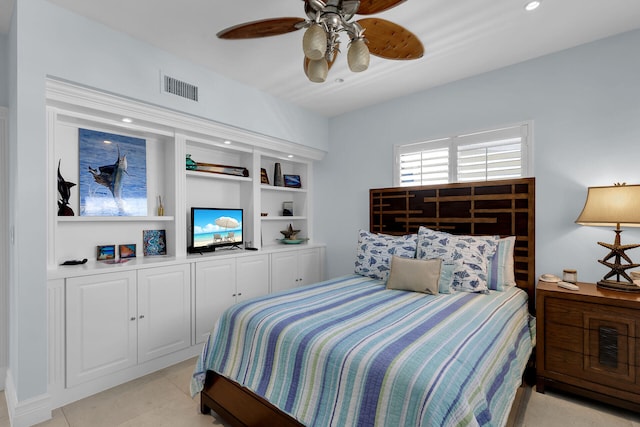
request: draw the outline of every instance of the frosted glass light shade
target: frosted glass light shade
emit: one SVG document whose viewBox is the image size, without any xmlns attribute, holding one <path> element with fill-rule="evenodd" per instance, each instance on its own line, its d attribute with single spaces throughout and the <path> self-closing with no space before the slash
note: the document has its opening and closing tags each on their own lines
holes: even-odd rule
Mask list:
<svg viewBox="0 0 640 427">
<path fill-rule="evenodd" d="M 600 187 L 589 187 L 586 201 L 583 210 L 575 222 L 582 225 L 601 226 L 615 226 L 618 224 L 621 226 L 640 226 L 640 185 L 618 185 L 620 186 Z"/>
<path fill-rule="evenodd" d="M 328 65 L 327 60 L 323 58 L 318 60 L 310 60 L 306 71 L 308 79 L 312 82 L 318 83 L 322 83 L 325 81 L 328 74 Z"/>
<path fill-rule="evenodd" d="M 352 72 L 360 72 L 364 71 L 368 68 L 370 61 L 370 55 L 369 50 L 364 40 L 365 39 L 357 39 L 351 43 L 348 50 L 347 59 L 349 67 Z"/>
<path fill-rule="evenodd" d="M 324 57 L 327 45 L 327 36 L 322 26 L 313 23 L 306 31 L 303 37 L 303 49 L 305 56 L 311 60 L 318 60 Z"/>
</svg>

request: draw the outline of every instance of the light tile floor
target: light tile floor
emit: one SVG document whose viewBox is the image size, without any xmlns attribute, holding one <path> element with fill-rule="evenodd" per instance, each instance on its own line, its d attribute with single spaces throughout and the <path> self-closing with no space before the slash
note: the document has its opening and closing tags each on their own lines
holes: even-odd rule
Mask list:
<svg viewBox="0 0 640 427">
<path fill-rule="evenodd" d="M 199 414 L 199 398 L 191 399 L 189 392 L 189 381 L 196 359 L 192 359 L 65 406 L 54 411 L 52 419 L 37 426 L 42 427 L 172 427 L 225 426 L 227 425 L 214 416 Z M 567 395 L 563 395 L 549 392 L 544 395 L 531 390 L 526 396 L 527 401 L 524 412 L 518 416 L 519 425 L 529 427 L 640 427 L 640 414 L 630 412 Z M 9 427 L 9 423 L 4 392 L 0 392 L 0 427 Z"/>
</svg>

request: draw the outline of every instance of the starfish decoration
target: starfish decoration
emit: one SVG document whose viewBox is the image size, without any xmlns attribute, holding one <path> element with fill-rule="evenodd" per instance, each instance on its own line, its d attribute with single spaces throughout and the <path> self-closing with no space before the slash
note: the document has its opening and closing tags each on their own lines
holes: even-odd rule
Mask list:
<svg viewBox="0 0 640 427">
<path fill-rule="evenodd" d="M 296 237 L 297 233 L 301 232 L 299 231 L 301 230 L 294 230 L 291 224 L 289 224 L 288 228 L 289 229 L 280 231 L 285 237 L 285 239 L 290 240 L 294 240 Z"/>
<path fill-rule="evenodd" d="M 640 244 L 620 245 L 619 232 L 617 231 L 617 235 L 614 244 L 609 244 L 601 242 L 598 242 L 598 244 L 611 250 L 610 252 L 606 257 L 598 261 L 602 264 L 612 269 L 604 278 L 605 280 L 615 275 L 619 281 L 620 276 L 622 276 L 630 283 L 634 282 L 626 272 L 627 269 L 638 267 L 640 264 L 636 264 L 632 262 L 628 255 L 626 255 L 624 251 L 635 248 L 640 247 Z M 625 260 L 628 264 L 621 264 L 621 258 Z M 609 262 L 608 260 L 615 257 L 615 262 Z"/>
</svg>

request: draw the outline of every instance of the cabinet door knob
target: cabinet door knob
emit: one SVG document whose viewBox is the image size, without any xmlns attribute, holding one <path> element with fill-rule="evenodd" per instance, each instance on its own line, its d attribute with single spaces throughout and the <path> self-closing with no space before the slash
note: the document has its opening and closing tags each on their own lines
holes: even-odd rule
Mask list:
<svg viewBox="0 0 640 427">
<path fill-rule="evenodd" d="M 135 317 L 131 317 L 130 319 L 131 321 L 135 321 L 137 319 Z"/>
<path fill-rule="evenodd" d="M 238 293 L 237 296 L 242 296 L 242 293 Z"/>
<path fill-rule="evenodd" d="M 140 315 L 139 318 L 139 319 L 143 319 L 144 317 L 144 315 Z"/>
</svg>

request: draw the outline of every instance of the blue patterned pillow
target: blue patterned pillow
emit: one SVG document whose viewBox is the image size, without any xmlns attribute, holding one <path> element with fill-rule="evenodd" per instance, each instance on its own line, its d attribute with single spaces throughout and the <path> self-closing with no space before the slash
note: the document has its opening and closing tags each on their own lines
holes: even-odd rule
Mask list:
<svg viewBox="0 0 640 427">
<path fill-rule="evenodd" d="M 364 230 L 360 230 L 358 240 L 357 255 L 355 263 L 355 273 L 358 274 L 380 280 L 387 280 L 389 275 L 391 257 L 395 255 L 400 257 L 415 258 L 417 236 L 415 234 L 403 236 L 394 236 L 372 233 Z"/>
<path fill-rule="evenodd" d="M 461 266 L 455 270 L 452 287 L 456 290 L 471 292 L 488 292 L 487 283 L 487 269 L 488 259 L 492 257 L 496 250 L 498 238 L 497 236 L 474 236 L 454 235 L 444 232 L 432 230 L 425 227 L 420 227 L 418 234 L 417 252 L 416 257 L 422 259 L 440 258 L 445 262 L 453 262 Z"/>
</svg>

